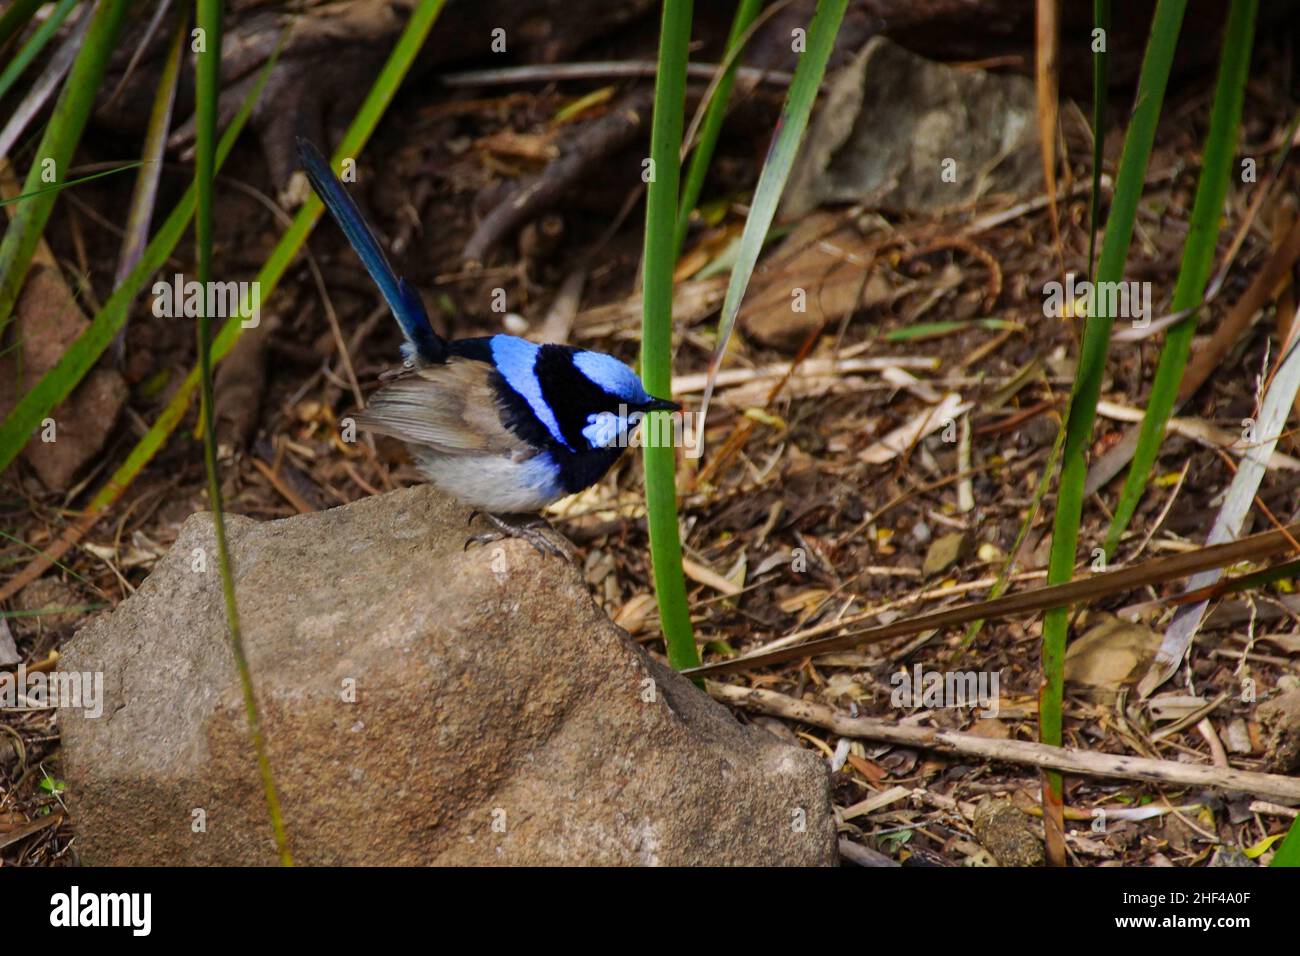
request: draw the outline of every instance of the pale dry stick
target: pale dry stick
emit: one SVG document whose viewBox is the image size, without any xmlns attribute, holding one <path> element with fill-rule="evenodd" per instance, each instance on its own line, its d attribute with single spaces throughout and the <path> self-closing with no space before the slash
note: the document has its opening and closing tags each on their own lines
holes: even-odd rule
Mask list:
<svg viewBox="0 0 1300 956">
<path fill-rule="evenodd" d="M 1042 169 L 1049 208 L 1049 218 L 1055 251 L 1062 270 L 1064 256 L 1058 220 L 1055 149 L 1059 122 L 1059 75 L 1058 56 L 1060 45 L 1060 14 L 1057 0 L 1036 0 L 1035 68 L 1036 112 L 1038 123 Z"/>
<path fill-rule="evenodd" d="M 1243 653 L 1238 651 L 1221 648 L 1213 648 L 1211 652 L 1211 656 L 1234 662 L 1240 667 L 1246 661 L 1265 664 L 1283 668 L 1291 668 L 1296 664 L 1293 660 L 1277 656 L 1248 652 Z"/>
<path fill-rule="evenodd" d="M 718 374 L 716 384 L 719 388 L 748 383 L 752 381 L 790 376 L 793 380 L 821 375 L 846 374 L 875 371 L 880 372 L 892 367 L 930 371 L 938 370 L 940 359 L 933 357 L 915 356 L 842 359 L 838 361 L 825 359 L 804 360 L 797 372 L 791 374 L 791 362 L 781 362 L 750 368 L 725 369 Z M 672 384 L 673 395 L 679 395 L 702 391 L 708 377 L 704 372 L 674 376 Z"/>
<path fill-rule="evenodd" d="M 1049 206 L 1049 198 L 1045 192 L 1043 195 L 996 212 L 990 213 L 977 219 L 958 230 L 959 235 L 970 236 L 983 232 Z M 1079 181 L 1071 188 L 1058 190 L 1056 197 L 1058 202 L 1089 191 L 1091 187 L 1091 181 Z M 1102 189 L 1109 190 L 1113 188 L 1113 180 L 1104 174 L 1101 178 Z M 1166 177 L 1158 176 L 1147 180 L 1148 184 Z"/>
<path fill-rule="evenodd" d="M 837 816 L 843 821 L 851 820 L 857 817 L 869 815 L 900 800 L 910 797 L 913 792 L 911 788 L 899 785 L 884 791 L 875 793 L 861 801 L 845 808 L 838 808 Z"/>
<path fill-rule="evenodd" d="M 1230 766 L 1226 751 L 1208 715 L 1197 722 L 1197 729 L 1210 748 L 1213 764 L 1218 767 L 1226 768 Z"/>
<path fill-rule="evenodd" d="M 796 720 L 852 738 L 867 739 L 897 745 L 1090 776 L 1141 781 L 1180 787 L 1206 787 L 1224 791 L 1253 794 L 1272 800 L 1300 803 L 1300 778 L 1121 755 L 1104 754 L 1025 741 L 991 739 L 962 732 L 909 726 L 874 718 L 855 718 L 837 713 L 833 708 L 771 691 L 706 681 L 707 692 L 719 701 L 764 714 Z"/>
<path fill-rule="evenodd" d="M 577 80 L 651 77 L 656 75 L 659 66 L 653 61 L 629 61 L 625 62 L 600 62 L 536 65 L 467 71 L 445 74 L 440 79 L 443 84 L 451 87 L 499 85 Z M 779 86 L 789 86 L 793 78 L 792 73 L 741 66 L 736 71 L 737 80 L 756 85 L 763 83 Z M 686 66 L 689 78 L 709 80 L 718 72 L 721 65 L 713 63 L 693 63 Z"/>
<path fill-rule="evenodd" d="M 124 595 L 129 596 L 136 592 L 136 588 L 127 581 L 114 562 L 104 555 L 96 555 L 112 572 L 122 586 Z"/>
<path fill-rule="evenodd" d="M 1244 595 L 1244 600 L 1249 609 L 1249 617 L 1245 642 L 1242 648 L 1240 660 L 1234 672 L 1234 676 L 1241 676 L 1245 670 L 1247 658 L 1254 648 L 1257 638 L 1257 630 L 1258 606 L 1253 596 L 1248 593 Z"/>
<path fill-rule="evenodd" d="M 582 294 L 587 280 L 588 271 L 585 265 L 580 265 L 566 276 L 537 331 L 529 337 L 535 341 L 542 343 L 564 344 L 568 341 L 581 301 Z"/>
<path fill-rule="evenodd" d="M 1199 418 L 1169 418 L 1167 432 L 1180 435 L 1212 449 L 1223 450 L 1239 456 L 1243 455 L 1251 448 L 1269 438 L 1249 444 L 1242 441 L 1239 433 L 1230 432 Z M 1097 403 L 1097 414 L 1113 420 L 1125 422 L 1140 422 L 1144 414 L 1144 410 L 1103 400 Z M 1269 470 L 1300 471 L 1300 459 L 1275 450 L 1264 467 Z"/>
<path fill-rule="evenodd" d="M 962 416 L 959 437 L 957 467 L 958 473 L 964 473 L 965 477 L 958 480 L 958 510 L 966 515 L 975 509 L 975 503 L 972 478 L 969 474 L 972 466 L 972 432 L 969 416 Z"/>
<path fill-rule="evenodd" d="M 699 584 L 709 587 L 726 597 L 735 597 L 743 590 L 733 582 L 704 565 L 683 556 L 682 561 L 683 571 L 687 577 Z"/>
</svg>

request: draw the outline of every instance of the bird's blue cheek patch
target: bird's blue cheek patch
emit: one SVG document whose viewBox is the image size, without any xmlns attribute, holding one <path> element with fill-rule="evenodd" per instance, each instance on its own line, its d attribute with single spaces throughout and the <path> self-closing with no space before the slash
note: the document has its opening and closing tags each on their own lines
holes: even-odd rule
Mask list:
<svg viewBox="0 0 1300 956">
<path fill-rule="evenodd" d="M 588 424 L 582 430 L 582 434 L 592 448 L 607 448 L 618 440 L 622 431 L 620 417 L 613 412 L 603 411 L 588 416 L 587 420 Z"/>
<path fill-rule="evenodd" d="M 544 398 L 541 385 L 536 373 L 536 364 L 540 348 L 537 344 L 510 335 L 496 335 L 490 340 L 493 361 L 507 384 L 527 402 L 533 414 L 555 440 L 565 447 L 572 450 L 562 433 L 554 412 Z"/>
</svg>

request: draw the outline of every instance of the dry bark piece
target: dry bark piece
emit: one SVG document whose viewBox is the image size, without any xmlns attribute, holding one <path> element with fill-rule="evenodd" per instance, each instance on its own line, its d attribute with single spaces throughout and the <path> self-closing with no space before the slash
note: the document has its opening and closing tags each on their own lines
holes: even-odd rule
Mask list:
<svg viewBox="0 0 1300 956">
<path fill-rule="evenodd" d="M 928 549 L 922 568 L 922 574 L 926 577 L 931 577 L 947 570 L 971 554 L 974 538 L 967 532 L 962 531 L 947 534 L 933 540 Z"/>
<path fill-rule="evenodd" d="M 51 259 L 43 263 L 38 256 L 27 276 L 15 309 L 15 320 L 5 340 L 18 346 L 0 357 L 0 418 L 7 416 L 26 391 L 56 365 L 71 344 L 89 325 L 76 299 Z M 26 445 L 22 455 L 45 487 L 53 491 L 67 490 L 83 467 L 101 451 L 127 398 L 127 387 L 121 375 L 113 369 L 100 368 L 90 371 L 64 402 L 56 407 Z"/>
<path fill-rule="evenodd" d="M 1160 635 L 1143 625 L 1116 618 L 1110 618 L 1090 629 L 1067 648 L 1064 664 L 1064 678 L 1066 682 L 1081 686 L 1101 698 L 1111 700 L 1122 686 L 1134 686 L 1153 659 L 1160 642 Z"/>
<path fill-rule="evenodd" d="M 874 264 L 874 248 L 879 241 L 864 237 L 853 224 L 835 224 L 843 217 L 817 213 L 802 221 L 755 273 L 738 319 L 744 334 L 764 345 L 787 350 L 798 348 L 810 333 L 854 313 L 889 305 L 907 288 L 890 273 Z"/>
<path fill-rule="evenodd" d="M 985 760 L 1006 761 L 1076 774 L 1145 781 L 1167 786 L 1207 788 L 1228 792 L 1249 793 L 1290 803 L 1300 803 L 1300 780 L 1289 776 L 1137 757 L 1089 752 L 1025 741 L 988 739 L 967 733 L 906 725 L 895 721 L 844 715 L 827 706 L 766 690 L 706 681 L 706 688 L 714 698 L 750 710 L 811 724 L 844 736 L 928 749 L 942 753 L 956 753 Z"/>
</svg>

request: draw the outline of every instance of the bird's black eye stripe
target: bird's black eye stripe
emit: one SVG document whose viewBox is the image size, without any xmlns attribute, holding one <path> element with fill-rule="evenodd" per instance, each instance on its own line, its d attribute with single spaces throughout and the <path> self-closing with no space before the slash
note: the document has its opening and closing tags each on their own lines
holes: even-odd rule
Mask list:
<svg viewBox="0 0 1300 956">
<path fill-rule="evenodd" d="M 563 434 L 572 448 L 581 449 L 588 445 L 582 431 L 588 424 L 590 414 L 605 410 L 617 411 L 617 400 L 593 382 L 574 365 L 573 358 L 574 350 L 565 346 L 547 345 L 539 350 L 535 371 L 542 390 L 543 398 L 551 408 Z"/>
</svg>

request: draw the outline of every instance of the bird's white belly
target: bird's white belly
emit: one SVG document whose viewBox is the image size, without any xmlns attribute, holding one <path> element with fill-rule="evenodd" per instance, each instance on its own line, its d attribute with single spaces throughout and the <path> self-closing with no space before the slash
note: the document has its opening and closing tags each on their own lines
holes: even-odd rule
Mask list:
<svg viewBox="0 0 1300 956">
<path fill-rule="evenodd" d="M 435 486 L 452 495 L 466 505 L 492 513 L 535 512 L 564 496 L 565 492 L 548 455 L 541 454 L 519 461 L 503 456 L 445 456 L 431 451 L 417 452 L 417 460 L 420 469 Z"/>
</svg>

